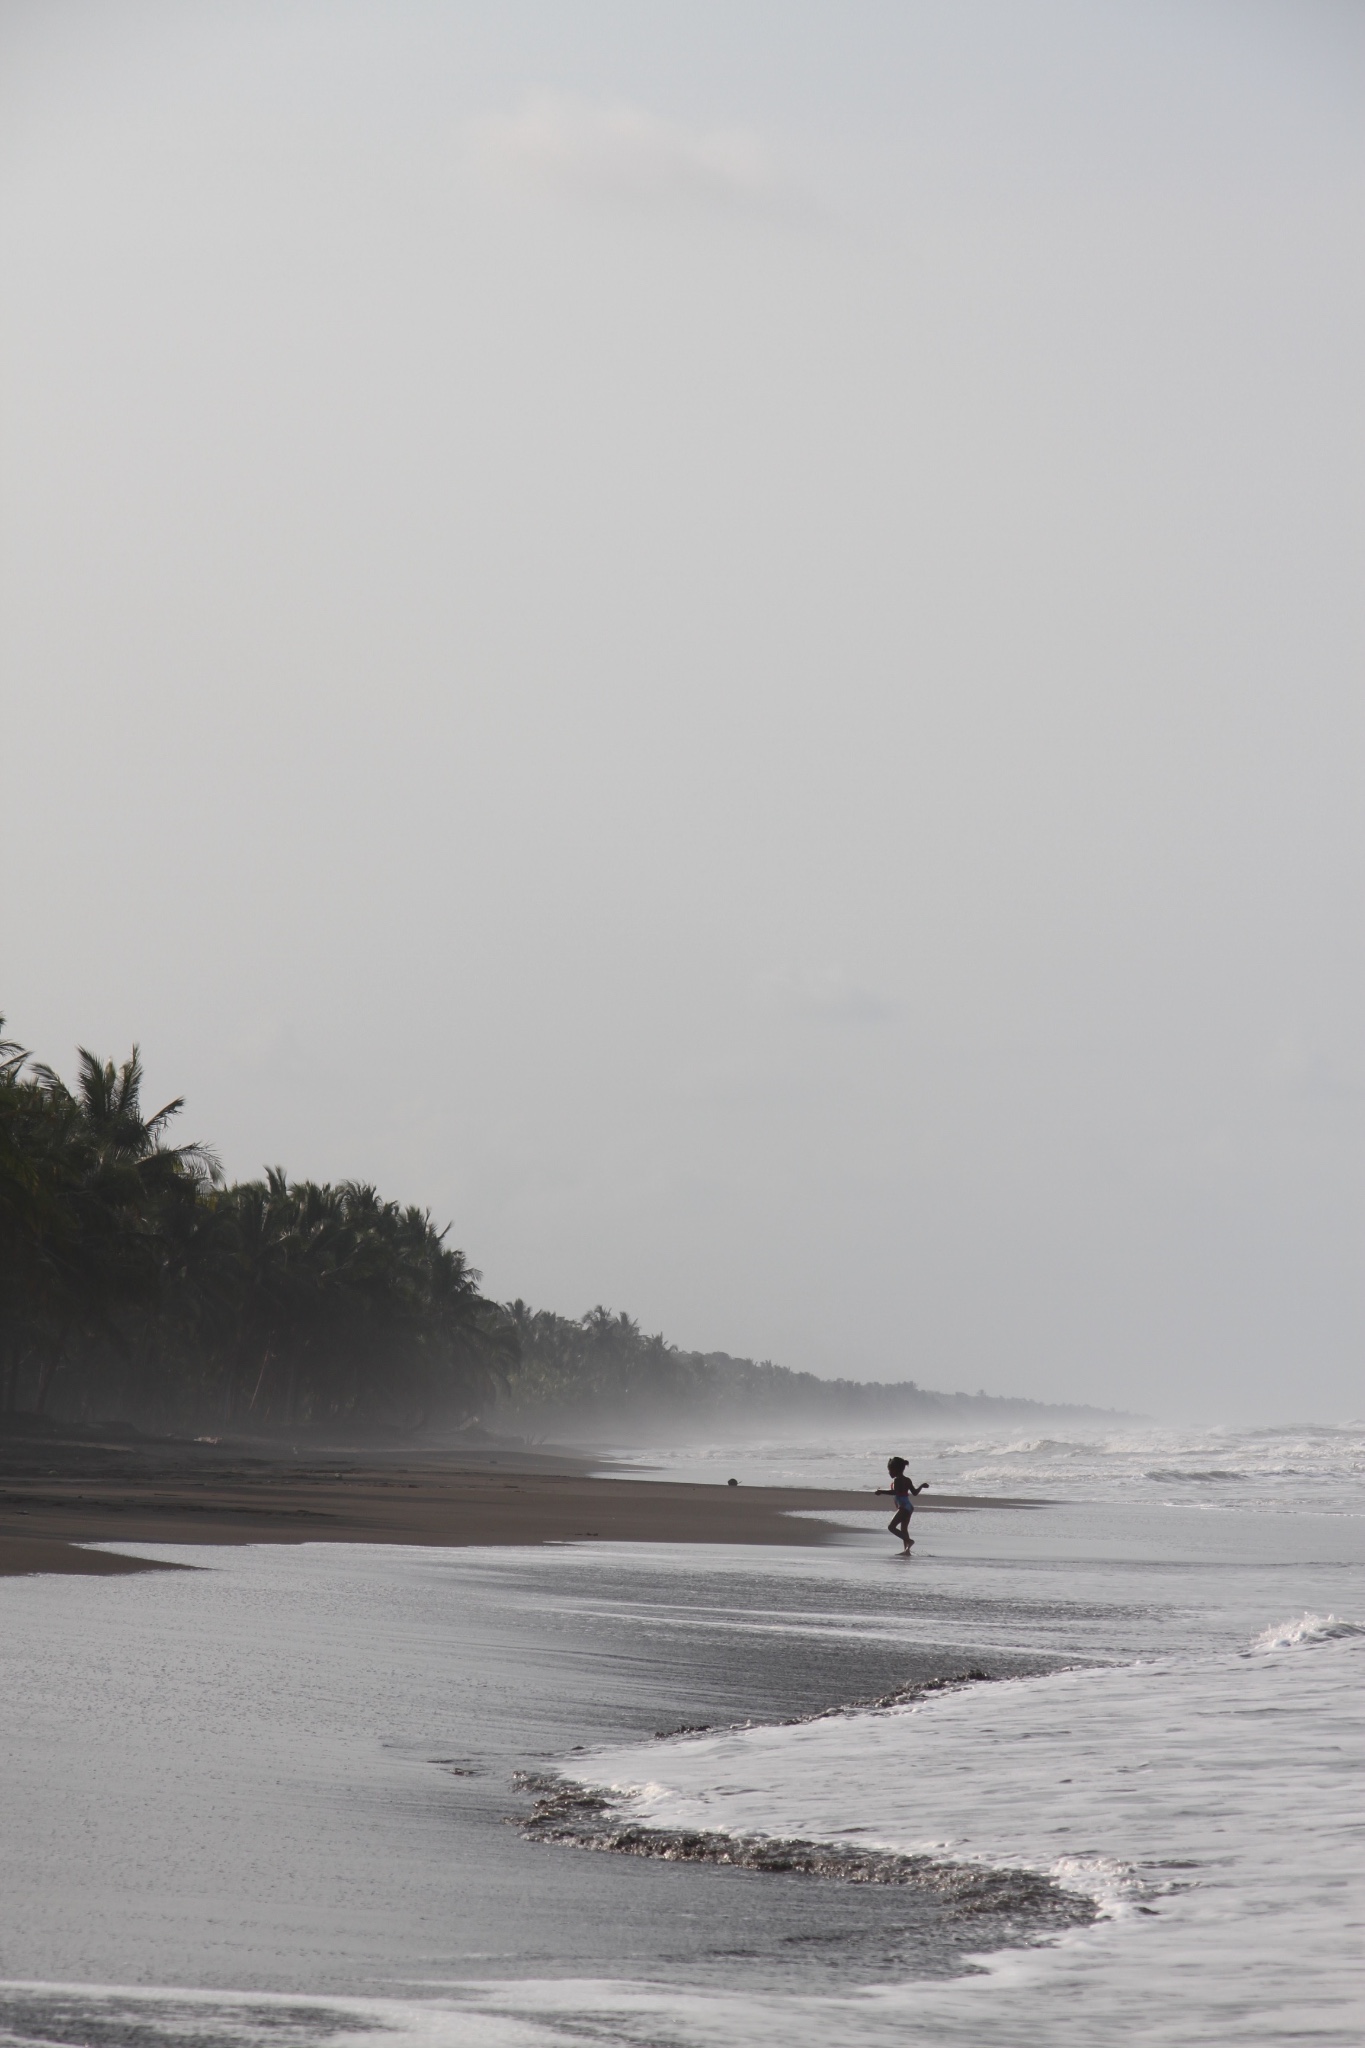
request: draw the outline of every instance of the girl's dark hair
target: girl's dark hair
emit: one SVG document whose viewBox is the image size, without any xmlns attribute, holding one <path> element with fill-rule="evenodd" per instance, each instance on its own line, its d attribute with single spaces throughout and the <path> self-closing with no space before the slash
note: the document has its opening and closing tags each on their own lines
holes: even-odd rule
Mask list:
<svg viewBox="0 0 1365 2048">
<path fill-rule="evenodd" d="M 904 1458 L 897 1456 L 888 1459 L 888 1470 L 906 1470 L 908 1461 Z"/>
</svg>

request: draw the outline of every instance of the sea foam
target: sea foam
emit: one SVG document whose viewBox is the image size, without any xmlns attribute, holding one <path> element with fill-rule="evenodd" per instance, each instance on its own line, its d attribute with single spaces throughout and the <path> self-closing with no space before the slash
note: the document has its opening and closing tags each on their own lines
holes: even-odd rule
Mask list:
<svg viewBox="0 0 1365 2048">
<path fill-rule="evenodd" d="M 1261 1652 L 1319 1644 L 1338 1639 L 1365 1636 L 1365 1626 L 1341 1619 L 1333 1614 L 1322 1616 L 1305 1612 L 1299 1620 L 1284 1622 L 1266 1629 L 1257 1636 L 1252 1646 L 1253 1650 Z"/>
<path fill-rule="evenodd" d="M 608 1798 L 616 1818 L 650 1830 L 849 1844 L 874 1852 L 1032 1872 L 1091 1900 L 1114 1931 L 1072 1931 L 1054 1945 L 1058 1999 L 973 2007 L 976 2041 L 1018 2044 L 1121 2038 L 1141 2014 L 1143 2040 L 1347 2038 L 1358 1987 L 1342 1926 L 1360 1912 L 1365 1853 L 1356 1824 L 1365 1747 L 1365 1628 L 1313 1613 L 1258 1634 L 1256 1651 L 1316 1649 L 1312 1659 L 1223 1652 L 999 1682 L 883 1710 L 788 1727 L 742 1729 L 584 1758 L 580 1774 Z M 953 1996 L 934 1988 L 941 2038 L 955 2040 Z M 1063 1984 L 1085 1978 L 1088 2017 L 1078 2024 Z"/>
</svg>

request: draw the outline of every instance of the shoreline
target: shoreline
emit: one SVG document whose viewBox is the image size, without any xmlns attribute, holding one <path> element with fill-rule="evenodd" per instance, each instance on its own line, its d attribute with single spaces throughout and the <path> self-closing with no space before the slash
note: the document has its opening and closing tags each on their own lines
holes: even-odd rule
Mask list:
<svg viewBox="0 0 1365 2048">
<path fill-rule="evenodd" d="M 537 1801 L 523 1775 L 570 1770 L 604 1745 L 629 1748 L 689 1730 L 804 1721 L 981 1668 L 1006 1678 L 1054 1660 L 941 1634 L 895 1565 L 874 1565 L 859 1548 L 666 1547 L 626 1543 L 446 1551 L 336 1542 L 243 1544 L 170 1555 L 210 1567 L 111 1588 L 90 1578 L 10 1580 L 6 1612 L 7 1863 L 0 1891 L 8 1976 L 36 1985 L 182 1985 L 243 1995 L 270 1990 L 313 2002 L 360 1997 L 424 1999 L 436 1984 L 630 1978 L 810 1993 L 973 1967 L 969 1958 L 1015 1930 L 929 1884 L 871 1885 L 818 1869 L 752 1869 L 668 1856 L 594 1853 L 524 1833 Z M 126 2005 L 77 2028 L 38 1999 L 26 2042 L 97 2038 L 121 2048 L 170 2032 Z M 266 2026 L 213 2026 L 223 2048 L 263 2048 Z M 295 2029 L 306 2048 L 345 2031 L 331 2024 Z M 422 2039 L 463 2040 L 439 2025 Z"/>
<path fill-rule="evenodd" d="M 602 1475 L 607 1458 L 490 1439 L 474 1444 L 366 1448 L 122 1438 L 34 1436 L 0 1432 L 0 1577 L 53 1572 L 104 1575 L 169 1568 L 157 1562 L 77 1548 L 89 1543 L 389 1543 L 446 1547 L 527 1546 L 588 1540 L 818 1546 L 838 1540 L 840 1527 L 818 1515 L 869 1509 L 869 1492 L 724 1485 Z M 918 1513 L 1041 1507 L 1042 1500 L 941 1494 L 918 1505 Z"/>
</svg>

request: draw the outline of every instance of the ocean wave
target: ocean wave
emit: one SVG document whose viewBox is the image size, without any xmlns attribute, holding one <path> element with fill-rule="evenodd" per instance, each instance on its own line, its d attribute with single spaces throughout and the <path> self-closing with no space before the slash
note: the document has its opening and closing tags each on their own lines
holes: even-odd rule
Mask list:
<svg viewBox="0 0 1365 2048">
<path fill-rule="evenodd" d="M 935 1490 L 1046 1492 L 1072 1502 L 1132 1499 L 1159 1485 L 1179 1489 L 1170 1504 L 1196 1505 L 1199 1487 L 1217 1488 L 1216 1505 L 1226 1510 L 1360 1514 L 1365 1466 L 1365 1428 L 1355 1424 L 1262 1428 L 1144 1425 L 1061 1436 L 967 1432 L 939 1437 L 922 1427 L 907 1430 L 899 1447 L 910 1455 L 917 1478 L 929 1478 Z M 659 1447 L 647 1457 L 659 1477 L 712 1478 L 717 1458 L 744 1484 L 839 1486 L 860 1489 L 877 1476 L 882 1454 L 861 1437 L 828 1441 Z"/>
<path fill-rule="evenodd" d="M 1106 1446 L 1091 1439 L 1062 1439 L 1041 1438 L 1016 1440 L 1002 1445 L 989 1447 L 987 1454 L 995 1457 L 1024 1456 L 1058 1453 L 1065 1455 L 1092 1455 L 1097 1448 L 1103 1450 Z"/>
<path fill-rule="evenodd" d="M 1365 1626 L 1340 1619 L 1332 1614 L 1322 1616 L 1305 1612 L 1300 1619 L 1286 1622 L 1267 1628 L 1253 1641 L 1252 1650 L 1262 1652 L 1320 1644 L 1336 1639 L 1365 1637 Z"/>
<path fill-rule="evenodd" d="M 675 1862 L 706 1863 L 773 1874 L 814 1876 L 849 1883 L 914 1887 L 929 1893 L 975 1926 L 991 1920 L 996 1934 L 1007 1941 L 1094 1923 L 1102 1911 L 1093 1891 L 1094 1877 L 1086 1859 L 1063 1859 L 1055 1874 L 833 1841 L 651 1825 L 635 1819 L 609 1792 L 563 1777 L 520 1774 L 519 1786 L 536 1794 L 535 1810 L 519 1824 L 528 1840 Z"/>
<path fill-rule="evenodd" d="M 1186 1470 L 1172 1469 L 1154 1469 L 1146 1471 L 1143 1475 L 1148 1480 L 1164 1482 L 1240 1481 L 1251 1477 L 1248 1473 L 1239 1470 L 1211 1468 Z"/>
</svg>

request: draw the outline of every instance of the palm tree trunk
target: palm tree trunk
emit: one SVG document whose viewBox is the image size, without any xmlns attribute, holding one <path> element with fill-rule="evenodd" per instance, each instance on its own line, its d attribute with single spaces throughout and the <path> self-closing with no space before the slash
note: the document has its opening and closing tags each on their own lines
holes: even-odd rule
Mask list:
<svg viewBox="0 0 1365 2048">
<path fill-rule="evenodd" d="M 260 1394 L 273 1354 L 267 1346 L 263 1354 L 257 1381 L 247 1408 L 247 1413 L 251 1414 L 255 1409 L 257 1400 Z"/>
<path fill-rule="evenodd" d="M 33 1413 L 38 1416 L 44 1415 L 48 1398 L 62 1361 L 71 1325 L 69 1319 L 63 1326 L 56 1344 L 44 1354 L 40 1366 Z"/>
</svg>

